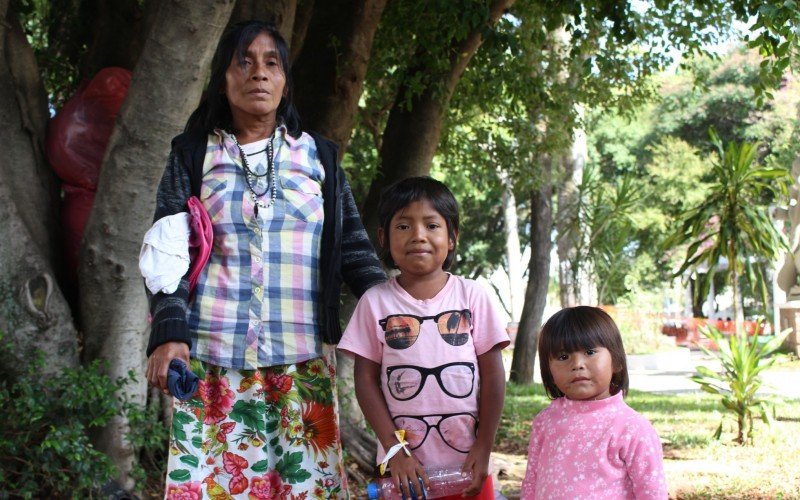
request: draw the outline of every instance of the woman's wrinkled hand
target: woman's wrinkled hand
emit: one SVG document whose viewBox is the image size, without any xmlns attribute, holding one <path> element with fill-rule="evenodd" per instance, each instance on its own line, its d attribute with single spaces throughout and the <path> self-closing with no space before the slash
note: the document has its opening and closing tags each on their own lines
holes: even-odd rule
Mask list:
<svg viewBox="0 0 800 500">
<path fill-rule="evenodd" d="M 155 349 L 148 359 L 148 363 L 146 373 L 146 377 L 149 384 L 160 389 L 165 394 L 170 394 L 167 383 L 167 376 L 170 362 L 174 359 L 181 359 L 188 367 L 190 362 L 189 357 L 189 346 L 183 342 L 168 342 L 161 345 Z"/>
</svg>

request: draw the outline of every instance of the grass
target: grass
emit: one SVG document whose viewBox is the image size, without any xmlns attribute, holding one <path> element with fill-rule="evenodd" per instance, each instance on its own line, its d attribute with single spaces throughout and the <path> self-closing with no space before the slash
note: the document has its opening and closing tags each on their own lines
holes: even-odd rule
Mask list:
<svg viewBox="0 0 800 500">
<path fill-rule="evenodd" d="M 671 498 L 690 499 L 722 498 L 743 499 L 778 498 L 800 498 L 800 400 L 787 400 L 776 405 L 776 420 L 771 428 L 760 422 L 756 423 L 755 446 L 740 446 L 733 443 L 735 423 L 727 417 L 722 438 L 718 441 L 712 437 L 722 417 L 722 408 L 718 397 L 707 393 L 664 395 L 631 391 L 626 399 L 628 404 L 648 418 L 661 437 L 665 456 L 665 470 Z M 550 403 L 541 385 L 526 387 L 508 384 L 506 401 L 495 450 L 506 475 L 501 477 L 502 491 L 508 498 L 517 498 L 525 464 L 528 437 L 533 416 Z M 786 369 L 796 368 L 797 360 L 781 366 Z"/>
</svg>

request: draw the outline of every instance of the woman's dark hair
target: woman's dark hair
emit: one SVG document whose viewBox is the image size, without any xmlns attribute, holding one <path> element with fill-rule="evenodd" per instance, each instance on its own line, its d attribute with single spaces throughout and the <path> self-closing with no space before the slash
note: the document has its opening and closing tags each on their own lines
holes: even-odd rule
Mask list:
<svg viewBox="0 0 800 500">
<path fill-rule="evenodd" d="M 621 391 L 627 396 L 629 382 L 625 352 L 619 330 L 611 317 L 601 309 L 587 305 L 563 309 L 552 316 L 541 329 L 538 345 L 538 350 L 543 384 L 548 395 L 552 399 L 564 396 L 556 385 L 549 367 L 549 361 L 563 352 L 570 353 L 580 350 L 602 347 L 608 350 L 611 356 L 614 372 L 609 390 L 612 395 Z"/>
<path fill-rule="evenodd" d="M 459 228 L 459 214 L 457 201 L 452 193 L 443 183 L 428 176 L 420 176 L 407 178 L 394 183 L 383 190 L 378 207 L 379 227 L 383 229 L 384 240 L 379 253 L 382 260 L 390 268 L 397 267 L 391 256 L 389 237 L 392 217 L 412 203 L 424 199 L 428 200 L 439 214 L 444 218 L 447 226 L 448 236 L 454 243 L 454 249 L 450 250 L 442 266 L 445 270 L 450 267 L 455 257 L 455 245 Z"/>
<path fill-rule="evenodd" d="M 255 38 L 263 33 L 271 37 L 275 43 L 285 77 L 285 94 L 280 101 L 277 111 L 277 122 L 285 125 L 289 134 L 294 137 L 300 137 L 300 120 L 292 101 L 293 92 L 287 45 L 284 39 L 273 25 L 260 21 L 253 20 L 239 23 L 229 27 L 220 40 L 212 60 L 210 80 L 205 94 L 200 103 L 188 120 L 185 130 L 210 133 L 216 128 L 233 131 L 233 119 L 227 97 L 223 92 L 226 79 L 226 73 L 234 57 L 243 62 L 248 48 Z"/>
</svg>

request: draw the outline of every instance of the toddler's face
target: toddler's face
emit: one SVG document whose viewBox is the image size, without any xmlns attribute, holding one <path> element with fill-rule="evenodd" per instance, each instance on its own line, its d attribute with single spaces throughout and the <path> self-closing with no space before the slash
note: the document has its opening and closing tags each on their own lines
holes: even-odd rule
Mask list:
<svg viewBox="0 0 800 500">
<path fill-rule="evenodd" d="M 561 392 L 565 394 L 567 398 L 574 400 L 598 400 L 610 397 L 610 385 L 614 372 L 613 361 L 610 353 L 606 348 L 598 347 L 594 348 L 576 351 L 570 353 L 562 352 L 549 360 L 549 367 L 556 385 Z"/>
</svg>

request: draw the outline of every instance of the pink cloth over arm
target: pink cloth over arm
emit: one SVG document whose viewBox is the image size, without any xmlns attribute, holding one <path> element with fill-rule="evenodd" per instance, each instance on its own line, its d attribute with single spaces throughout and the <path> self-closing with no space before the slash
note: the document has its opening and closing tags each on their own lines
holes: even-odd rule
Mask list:
<svg viewBox="0 0 800 500">
<path fill-rule="evenodd" d="M 213 241 L 213 232 L 212 223 L 202 203 L 197 197 L 193 196 L 188 199 L 188 207 L 191 218 L 190 226 L 191 230 L 189 242 L 191 262 L 189 277 L 189 288 L 191 296 L 196 286 L 199 276 L 208 260 L 210 255 Z"/>
</svg>

